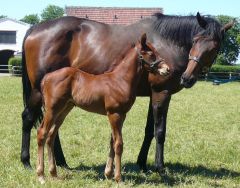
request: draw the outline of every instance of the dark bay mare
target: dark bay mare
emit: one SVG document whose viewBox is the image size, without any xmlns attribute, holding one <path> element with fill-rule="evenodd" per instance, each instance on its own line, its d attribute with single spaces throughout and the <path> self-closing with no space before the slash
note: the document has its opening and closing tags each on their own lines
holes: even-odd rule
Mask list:
<svg viewBox="0 0 240 188">
<path fill-rule="evenodd" d="M 131 43 L 135 43 L 140 37 L 142 33 L 147 33 L 148 39 L 158 51 L 162 58 L 166 60 L 170 68 L 170 74 L 165 78 L 159 78 L 160 85 L 148 84 L 153 80 L 154 76 L 150 74 L 143 74 L 139 83 L 137 93 L 138 96 L 150 96 L 150 102 L 144 140 L 139 154 L 137 163 L 142 169 L 146 169 L 146 163 L 149 147 L 154 136 L 156 139 L 156 151 L 155 162 L 156 170 L 161 171 L 164 166 L 164 160 L 163 156 L 165 139 L 167 114 L 171 95 L 181 90 L 183 87 L 188 88 L 192 87 L 196 81 L 198 73 L 205 67 L 210 67 L 215 59 L 225 32 L 233 25 L 231 23 L 221 26 L 217 21 L 210 17 L 194 16 L 168 16 L 160 14 L 155 15 L 128 26 L 109 25 L 89 20 L 73 17 L 64 17 L 37 25 L 30 28 L 25 37 L 23 45 L 23 59 L 22 63 L 23 71 L 22 81 L 23 85 L 23 97 L 25 109 L 22 114 L 23 127 L 22 128 L 22 139 L 21 160 L 25 167 L 30 167 L 30 157 L 29 150 L 31 129 L 34 125 L 42 116 L 42 98 L 40 90 L 40 83 L 45 74 L 64 67 L 70 66 L 75 67 L 92 74 L 100 74 L 106 72 L 112 71 L 119 61 L 128 50 Z M 54 149 L 57 165 L 63 166 L 67 166 L 61 147 L 58 133 L 54 145 Z"/>
</svg>

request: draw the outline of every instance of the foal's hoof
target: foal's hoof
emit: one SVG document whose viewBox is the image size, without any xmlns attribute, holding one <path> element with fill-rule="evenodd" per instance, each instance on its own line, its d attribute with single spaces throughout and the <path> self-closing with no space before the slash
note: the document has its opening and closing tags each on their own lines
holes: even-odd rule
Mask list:
<svg viewBox="0 0 240 188">
<path fill-rule="evenodd" d="M 45 180 L 43 176 L 39 176 L 41 177 L 38 177 L 39 182 L 42 184 L 46 183 L 45 182 Z"/>
<path fill-rule="evenodd" d="M 112 179 L 113 175 L 113 170 L 111 169 L 107 169 L 106 167 L 104 174 L 107 179 Z"/>
<path fill-rule="evenodd" d="M 115 181 L 118 183 L 122 182 L 121 181 L 121 175 L 118 175 L 114 177 Z"/>
</svg>

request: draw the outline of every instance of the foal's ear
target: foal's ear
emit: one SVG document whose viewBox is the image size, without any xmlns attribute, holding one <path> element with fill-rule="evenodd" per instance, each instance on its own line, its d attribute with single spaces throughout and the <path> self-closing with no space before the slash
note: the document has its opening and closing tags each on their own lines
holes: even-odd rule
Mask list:
<svg viewBox="0 0 240 188">
<path fill-rule="evenodd" d="M 207 23 L 207 21 L 201 16 L 199 12 L 198 11 L 196 17 L 199 24 L 203 29 L 206 29 Z"/>
<path fill-rule="evenodd" d="M 140 43 L 141 42 L 142 49 L 143 48 L 144 50 L 147 46 L 146 43 L 147 37 L 145 32 L 143 35 L 142 33 L 141 39 Z"/>
</svg>

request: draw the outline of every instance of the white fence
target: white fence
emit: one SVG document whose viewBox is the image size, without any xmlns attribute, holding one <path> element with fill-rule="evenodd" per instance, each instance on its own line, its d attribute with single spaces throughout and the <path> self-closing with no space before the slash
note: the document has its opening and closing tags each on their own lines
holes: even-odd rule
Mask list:
<svg viewBox="0 0 240 188">
<path fill-rule="evenodd" d="M 15 76 L 21 76 L 22 71 L 22 67 L 20 66 L 5 65 L 0 65 L 0 73 L 3 74 L 9 74 Z"/>
</svg>

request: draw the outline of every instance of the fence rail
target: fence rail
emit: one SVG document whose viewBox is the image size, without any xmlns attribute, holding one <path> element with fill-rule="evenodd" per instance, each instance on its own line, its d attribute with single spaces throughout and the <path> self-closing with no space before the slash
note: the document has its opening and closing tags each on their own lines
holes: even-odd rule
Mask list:
<svg viewBox="0 0 240 188">
<path fill-rule="evenodd" d="M 209 73 L 201 74 L 199 75 L 199 79 L 201 80 L 212 81 L 217 80 L 222 81 L 220 80 L 225 81 L 235 81 L 240 80 L 240 73 L 234 72 L 207 72 Z"/>
<path fill-rule="evenodd" d="M 21 76 L 22 71 L 22 67 L 20 66 L 5 65 L 0 65 L 0 73 L 11 74 L 9 75 L 16 76 Z"/>
</svg>

